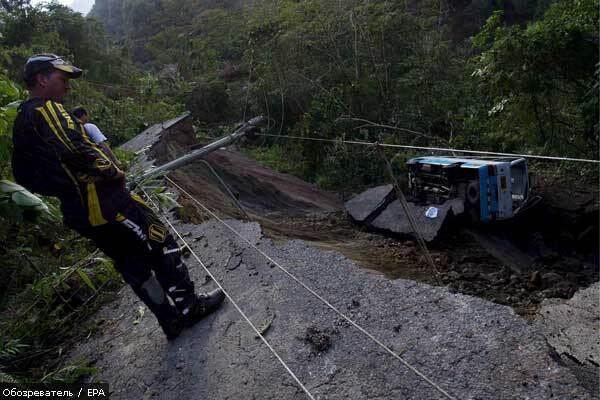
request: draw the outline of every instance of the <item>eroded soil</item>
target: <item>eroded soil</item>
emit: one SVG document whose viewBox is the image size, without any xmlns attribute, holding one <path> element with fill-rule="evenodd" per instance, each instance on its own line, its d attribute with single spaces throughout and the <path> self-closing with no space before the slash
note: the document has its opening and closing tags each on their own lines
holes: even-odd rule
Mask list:
<svg viewBox="0 0 600 400">
<path fill-rule="evenodd" d="M 536 216 L 495 227 L 455 226 L 428 247 L 439 273 L 437 275 L 426 262 L 422 252 L 413 238 L 388 236 L 367 230 L 361 226 L 352 222 L 343 211 L 307 211 L 304 215 L 290 216 L 283 212 L 251 213 L 251 218 L 262 225 L 266 235 L 276 240 L 303 239 L 320 248 L 337 250 L 366 268 L 378 271 L 391 279 L 403 278 L 436 285 L 448 286 L 460 293 L 474 295 L 505 305 L 513 307 L 518 314 L 527 317 L 534 315 L 541 301 L 547 298 L 570 298 L 578 289 L 586 287 L 598 280 L 598 267 L 593 255 L 593 249 L 587 253 L 578 253 L 576 249 L 565 249 L 564 242 L 559 246 L 550 247 L 545 238 L 555 239 L 551 234 L 533 229 L 525 230 L 523 225 L 533 226 L 531 220 Z M 185 206 L 182 216 L 190 222 L 199 222 L 208 219 L 189 199 L 181 199 Z M 236 209 L 224 207 L 221 202 L 221 215 L 240 216 Z M 188 188 L 195 197 L 199 194 L 193 183 Z"/>
</svg>

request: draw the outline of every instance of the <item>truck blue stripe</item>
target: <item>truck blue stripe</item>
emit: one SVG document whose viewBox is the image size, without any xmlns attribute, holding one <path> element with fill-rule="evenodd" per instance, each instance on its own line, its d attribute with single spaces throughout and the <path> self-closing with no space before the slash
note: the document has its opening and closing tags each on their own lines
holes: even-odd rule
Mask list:
<svg viewBox="0 0 600 400">
<path fill-rule="evenodd" d="M 488 166 L 483 166 L 479 168 L 480 207 L 480 220 L 483 222 L 488 222 L 489 220 L 488 192 Z"/>
<path fill-rule="evenodd" d="M 498 214 L 499 208 L 498 195 L 499 191 L 498 190 L 498 176 L 494 176 L 489 179 L 490 190 L 491 212 L 496 214 L 497 216 Z"/>
</svg>

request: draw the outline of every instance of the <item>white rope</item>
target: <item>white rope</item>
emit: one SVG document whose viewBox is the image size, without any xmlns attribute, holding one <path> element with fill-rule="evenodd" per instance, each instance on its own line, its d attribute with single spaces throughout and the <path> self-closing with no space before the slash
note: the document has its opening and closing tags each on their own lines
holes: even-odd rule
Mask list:
<svg viewBox="0 0 600 400">
<path fill-rule="evenodd" d="M 453 400 L 457 399 L 451 395 L 425 375 L 380 341 L 350 318 L 305 284 L 276 261 L 266 254 L 205 206 L 184 189 L 171 179 L 165 175 L 166 179 L 183 193 L 187 195 L 190 199 L 212 216 L 259 253 L 275 265 L 282 271 L 310 293 L 325 304 L 337 314 L 348 322 L 395 358 L 399 360 L 402 364 L 413 372 L 448 399 Z"/>
<path fill-rule="evenodd" d="M 411 149 L 451 152 L 455 152 L 473 154 L 480 154 L 500 156 L 517 157 L 535 159 L 562 161 L 567 161 L 591 163 L 600 163 L 600 160 L 574 158 L 537 155 L 521 154 L 494 152 L 458 149 L 434 147 L 414 146 L 407 145 L 387 144 L 346 140 L 325 139 L 321 138 L 295 136 L 287 135 L 280 135 L 257 133 L 255 134 L 259 136 L 263 136 L 287 138 L 314 141 L 338 143 L 355 144 L 371 146 L 378 144 L 377 145 L 385 147 Z"/>
<path fill-rule="evenodd" d="M 263 342 L 283 366 L 290 375 L 311 400 L 316 400 L 309 391 L 294 373 L 287 365 L 270 344 L 241 309 L 233 298 L 229 294 L 210 271 L 200 259 L 187 242 L 166 217 L 164 218 L 172 230 L 184 244 L 197 261 L 222 291 L 236 309 Z M 139 187 L 144 193 L 147 199 L 153 204 L 156 209 L 159 207 L 156 204 L 144 189 L 143 187 Z"/>
</svg>

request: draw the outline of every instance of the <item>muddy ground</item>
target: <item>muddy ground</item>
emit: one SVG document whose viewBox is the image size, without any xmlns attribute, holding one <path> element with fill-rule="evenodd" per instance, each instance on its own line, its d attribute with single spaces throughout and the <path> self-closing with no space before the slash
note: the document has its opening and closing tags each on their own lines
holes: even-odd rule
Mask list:
<svg viewBox="0 0 600 400">
<path fill-rule="evenodd" d="M 457 221 L 428 246 L 438 271 L 431 271 L 413 237 L 397 236 L 370 231 L 351 220 L 343 210 L 332 208 L 331 201 L 322 208 L 300 207 L 281 208 L 271 202 L 271 209 L 265 208 L 270 196 L 284 197 L 285 188 L 277 188 L 275 195 L 264 186 L 258 185 L 254 196 L 259 198 L 260 207 L 240 196 L 253 221 L 259 222 L 267 236 L 276 240 L 300 239 L 308 241 L 318 248 L 337 250 L 364 267 L 381 272 L 391 279 L 404 278 L 430 284 L 446 286 L 461 293 L 478 296 L 514 308 L 517 313 L 528 318 L 534 316 L 541 301 L 547 298 L 570 298 L 578 289 L 587 287 L 598 280 L 598 262 L 597 255 L 598 219 L 597 196 L 584 196 L 582 205 L 567 212 L 553 204 L 549 211 L 543 204 L 522 218 L 491 226 L 476 226 Z M 222 216 L 243 216 L 226 196 L 215 203 L 201 173 L 193 166 L 172 175 L 184 188 L 197 198 L 220 211 Z M 189 199 L 182 198 L 183 209 L 180 215 L 183 220 L 191 222 L 205 221 Z M 240 184 L 224 177 L 225 181 L 235 188 Z M 577 229 L 586 234 L 585 240 L 576 234 Z M 565 219 L 558 219 L 561 212 Z M 220 174 L 220 165 L 215 163 Z"/>
<path fill-rule="evenodd" d="M 578 289 L 587 287 L 598 280 L 600 201 L 598 185 L 587 185 L 585 181 L 537 180 L 536 193 L 544 200 L 522 217 L 485 226 L 473 225 L 461 220 L 452 221 L 429 246 L 437 268 L 437 277 L 426 263 L 413 238 L 370 231 L 352 221 L 343 210 L 344 197 L 321 191 L 314 186 L 289 175 L 277 173 L 247 158 L 232 147 L 215 152 L 206 158 L 243 206 L 253 221 L 259 222 L 266 235 L 276 240 L 303 239 L 320 248 L 337 250 L 364 267 L 381 272 L 391 279 L 405 278 L 425 283 L 447 286 L 461 293 L 478 296 L 514 308 L 517 313 L 527 318 L 532 317 L 545 298 L 570 298 Z M 238 218 L 244 217 L 226 192 L 204 164 L 196 163 L 169 175 L 190 193 L 222 216 Z M 199 146 L 189 124 L 181 123 L 169 138 L 156 141 L 149 153 L 158 166 Z M 202 222 L 207 219 L 198 213 L 188 198 L 182 198 L 181 220 L 192 222 Z M 141 135 L 130 144 L 139 148 L 151 139 Z"/>
<path fill-rule="evenodd" d="M 367 230 L 351 221 L 342 210 L 342 198 L 330 193 L 325 193 L 296 178 L 273 172 L 246 158 L 233 149 L 222 149 L 207 158 L 260 228 L 262 240 L 273 240 L 273 249 L 289 247 L 289 240 L 300 239 L 313 250 L 311 257 L 319 258 L 321 254 L 334 254 L 335 263 L 351 261 L 351 268 L 363 267 L 367 274 L 352 275 L 358 281 L 369 282 L 375 276 L 383 282 L 416 282 L 437 287 L 447 296 L 469 295 L 510 307 L 525 321 L 534 319 L 542 302 L 547 299 L 569 299 L 578 291 L 598 281 L 598 193 L 582 187 L 565 191 L 563 185 L 549 184 L 539 189 L 546 201 L 523 218 L 486 227 L 469 225 L 456 221 L 429 246 L 438 272 L 430 271 L 413 238 L 387 235 Z M 199 200 L 222 216 L 241 219 L 243 215 L 203 164 L 194 164 L 169 175 Z M 197 144 L 190 129 L 182 124 L 161 137 L 162 128 L 135 139 L 131 146 L 138 149 L 146 145 L 154 145 L 149 153 L 157 165 L 184 153 Z M 593 360 L 584 364 L 579 362 L 569 365 L 548 346 L 547 353 L 554 357 L 555 367 L 566 364 L 590 394 L 598 393 L 597 366 Z M 320 323 L 315 325 L 303 324 L 299 340 L 318 354 L 340 327 Z M 202 225 L 206 235 L 217 234 L 208 216 L 197 208 L 191 200 L 182 195 L 178 218 L 185 222 Z M 337 391 L 324 382 L 324 398 L 344 398 L 343 394 L 362 393 Z M 99 355 L 98 363 L 127 362 L 127 355 L 116 357 L 110 353 Z M 413 398 L 435 398 L 416 388 L 413 393 L 402 387 L 397 393 Z M 203 247 L 203 253 L 225 251 L 229 245 L 219 245 L 214 249 Z M 355 299 L 358 304 L 375 301 L 363 293 Z M 497 397 L 483 390 L 482 398 L 514 398 L 507 394 Z M 125 340 L 124 346 L 137 355 L 136 345 Z M 536 332 L 528 331 L 525 335 L 539 345 Z M 243 385 L 260 382 L 260 378 L 249 376 Z M 513 329 L 517 320 L 511 319 L 501 329 Z M 393 389 L 377 398 L 396 398 Z M 150 344 L 159 340 L 160 334 L 150 332 Z M 241 398 L 219 392 L 218 396 L 208 398 Z M 262 265 L 254 261 L 245 264 L 251 276 L 255 272 L 247 265 Z M 117 373 L 108 373 L 107 377 L 122 380 Z M 172 398 L 163 394 L 154 393 L 149 397 Z M 123 334 L 125 327 L 119 321 L 117 330 Z M 539 357 L 541 352 L 531 360 L 544 364 Z M 508 359 L 504 368 L 517 361 Z M 341 295 L 327 283 L 327 289 Z M 188 369 L 183 359 L 181 369 Z M 241 335 L 237 340 L 241 343 L 245 340 Z M 564 393 L 557 398 L 569 398 Z M 115 306 L 122 311 L 125 305 Z M 129 296 L 129 303 L 136 301 Z M 351 398 L 367 398 L 360 395 Z"/>
</svg>

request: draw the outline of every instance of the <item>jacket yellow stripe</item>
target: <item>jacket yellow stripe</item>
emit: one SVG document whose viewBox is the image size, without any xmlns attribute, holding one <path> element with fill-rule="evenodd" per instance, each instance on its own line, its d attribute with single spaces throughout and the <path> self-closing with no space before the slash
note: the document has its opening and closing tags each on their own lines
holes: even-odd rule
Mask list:
<svg viewBox="0 0 600 400">
<path fill-rule="evenodd" d="M 36 108 L 37 111 L 39 111 L 46 121 L 50 127 L 51 129 L 57 137 L 63 144 L 67 149 L 71 149 L 70 148 L 65 141 L 61 136 L 43 107 L 39 107 L 41 108 Z"/>
<path fill-rule="evenodd" d="M 89 140 L 89 137 L 87 137 L 87 140 L 93 149 L 103 158 L 113 164 L 109 157 L 94 143 Z M 84 134 L 84 139 L 86 139 L 87 133 L 85 136 Z"/>
<path fill-rule="evenodd" d="M 65 119 L 67 121 L 67 125 L 69 129 L 75 129 L 75 125 L 74 122 L 64 108 L 62 104 L 58 103 L 53 103 Z"/>
<path fill-rule="evenodd" d="M 59 129 L 62 133 L 66 142 L 68 145 L 67 147 L 72 151 L 74 150 L 73 146 L 70 141 L 68 137 L 68 136 L 64 130 L 59 118 L 58 117 L 52 105 L 52 103 L 50 100 L 46 102 L 46 108 L 54 119 Z"/>
<path fill-rule="evenodd" d="M 96 187 L 94 183 L 91 182 L 87 184 L 88 216 L 89 221 L 92 226 L 97 226 L 102 225 L 108 223 L 103 217 L 100 205 L 100 202 L 97 194 Z"/>
<path fill-rule="evenodd" d="M 84 204 L 84 200 L 81 191 L 80 187 L 77 181 L 71 172 L 65 164 L 61 163 L 61 165 L 69 177 L 72 181 L 79 195 L 82 205 L 83 206 Z"/>
</svg>

